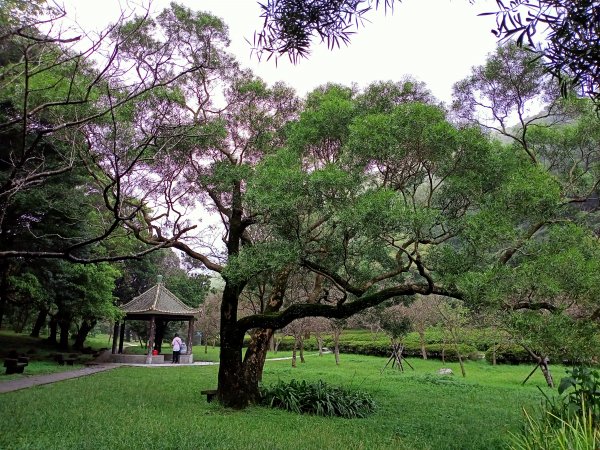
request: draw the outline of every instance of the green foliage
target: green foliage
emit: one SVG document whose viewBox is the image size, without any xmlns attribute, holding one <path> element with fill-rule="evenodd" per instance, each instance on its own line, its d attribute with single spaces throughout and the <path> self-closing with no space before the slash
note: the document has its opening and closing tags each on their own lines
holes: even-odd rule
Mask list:
<svg viewBox="0 0 600 450">
<path fill-rule="evenodd" d="M 280 269 L 297 260 L 298 256 L 297 249 L 288 243 L 283 241 L 278 240 L 257 244 L 251 247 L 246 247 L 241 250 L 239 254 L 230 258 L 229 263 L 221 275 L 230 280 L 244 280 L 250 278 L 255 277 L 264 272 L 269 273 Z"/>
<path fill-rule="evenodd" d="M 371 396 L 367 392 L 353 391 L 331 386 L 320 380 L 314 383 L 292 380 L 288 382 L 281 381 L 273 386 L 262 388 L 263 404 L 271 407 L 285 409 L 291 412 L 313 414 L 320 416 L 337 416 L 347 418 L 363 418 L 375 411 L 376 405 Z"/>
<path fill-rule="evenodd" d="M 517 336 L 520 341 L 538 354 L 559 360 L 567 360 L 578 363 L 590 363 L 597 355 L 598 343 L 598 329 L 596 324 L 590 321 L 582 320 L 577 320 L 561 312 L 541 314 L 534 311 L 522 311 L 511 314 L 508 319 L 507 324 L 513 335 Z"/>
<path fill-rule="evenodd" d="M 183 270 L 178 273 L 169 275 L 169 277 L 166 283 L 168 289 L 186 304 L 193 307 L 199 306 L 204 300 L 210 288 L 210 281 L 208 276 L 203 274 L 187 274 Z"/>
<path fill-rule="evenodd" d="M 25 297 L 34 301 L 41 301 L 44 299 L 45 295 L 42 285 L 39 280 L 34 274 L 26 272 L 21 274 L 7 277 L 9 285 L 16 293 L 19 296 Z"/>
<path fill-rule="evenodd" d="M 300 115 L 300 120 L 290 131 L 289 141 L 290 147 L 297 152 L 306 155 L 310 159 L 314 158 L 326 162 L 334 162 L 339 155 L 341 147 L 346 141 L 348 137 L 348 127 L 357 112 L 352 101 L 352 92 L 348 88 L 337 85 L 328 85 L 323 88 L 316 90 L 308 95 L 305 109 Z M 314 156 L 309 155 L 314 152 Z"/>
<path fill-rule="evenodd" d="M 409 318 L 405 316 L 401 317 L 395 317 L 390 314 L 386 315 L 385 312 L 381 320 L 381 325 L 384 331 L 393 339 L 400 339 L 404 337 L 412 328 L 411 322 Z"/>
<path fill-rule="evenodd" d="M 559 394 L 564 394 L 562 400 L 562 410 L 560 416 L 567 419 L 576 416 L 582 417 L 583 416 L 588 417 L 597 428 L 600 424 L 600 372 L 588 367 L 578 366 L 571 369 L 566 369 L 569 376 L 562 378 L 558 388 Z"/>
<path fill-rule="evenodd" d="M 356 96 L 357 109 L 360 114 L 388 113 L 392 111 L 394 107 L 404 103 L 417 102 L 434 104 L 435 100 L 424 83 L 407 76 L 400 81 L 396 82 L 388 81 L 376 81 L 367 86 L 363 92 Z"/>
</svg>

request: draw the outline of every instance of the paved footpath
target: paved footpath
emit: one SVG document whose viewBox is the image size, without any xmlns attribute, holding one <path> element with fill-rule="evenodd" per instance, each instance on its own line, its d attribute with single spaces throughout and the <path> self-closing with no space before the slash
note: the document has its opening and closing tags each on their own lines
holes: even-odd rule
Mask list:
<svg viewBox="0 0 600 450">
<path fill-rule="evenodd" d="M 156 364 L 152 365 L 140 364 L 106 363 L 101 363 L 81 369 L 51 374 L 29 376 L 9 381 L 0 382 L 0 394 L 27 388 L 39 385 L 47 384 L 80 377 L 86 376 L 120 367 L 130 366 L 151 368 L 166 367 L 199 366 L 219 364 L 212 362 L 196 362 L 189 364 Z"/>
<path fill-rule="evenodd" d="M 151 365 L 141 364 L 130 364 L 102 363 L 84 368 L 70 371 L 41 375 L 30 376 L 5 382 L 0 382 L 0 394 L 27 388 L 39 385 L 48 384 L 65 380 L 86 376 L 120 367 L 129 366 L 136 366 L 149 368 L 168 367 L 194 366 L 205 365 L 214 365 L 219 364 L 212 362 L 197 362 L 189 364 L 183 364 L 173 365 L 168 363 Z M 291 359 L 291 357 L 284 357 L 280 358 L 268 358 L 267 361 L 274 361 Z M 315 356 L 313 355 L 305 355 L 308 356 Z"/>
<path fill-rule="evenodd" d="M 101 364 L 71 371 L 41 375 L 35 375 L 9 381 L 0 382 L 0 393 L 4 393 L 18 390 L 28 388 L 33 386 L 47 384 L 88 375 L 113 369 L 121 365 L 116 364 Z"/>
</svg>

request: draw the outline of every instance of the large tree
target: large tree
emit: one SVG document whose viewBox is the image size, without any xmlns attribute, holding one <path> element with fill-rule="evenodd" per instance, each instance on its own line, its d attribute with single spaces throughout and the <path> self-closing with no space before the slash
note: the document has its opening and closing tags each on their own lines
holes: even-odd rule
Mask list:
<svg viewBox="0 0 600 450">
<path fill-rule="evenodd" d="M 169 137 L 165 130 L 174 124 L 167 117 L 169 106 L 176 103 L 177 93 L 169 89 L 169 85 L 190 73 L 209 70 L 217 64 L 211 51 L 211 39 L 225 26 L 211 17 L 196 29 L 188 29 L 195 37 L 193 59 L 176 23 L 177 8 L 157 22 L 147 14 L 128 18 L 125 13 L 113 24 L 94 37 L 81 29 L 66 28 L 61 20 L 66 13 L 62 10 L 14 0 L 8 2 L 0 17 L 0 41 L 3 57 L 0 63 L 0 139 L 2 143 L 0 166 L 0 239 L 6 243 L 0 249 L 0 257 L 31 257 L 60 258 L 81 262 L 91 261 L 90 253 L 102 241 L 122 233 L 124 223 L 142 207 L 143 202 L 130 201 L 137 193 L 125 190 L 120 180 L 135 178 L 135 162 L 150 152 L 157 152 L 155 141 L 160 133 L 164 143 Z M 103 218 L 82 232 L 81 224 L 86 222 L 87 214 L 76 213 L 63 222 L 60 233 L 39 235 L 32 233 L 27 241 L 12 241 L 6 222 L 24 199 L 33 198 L 60 177 L 69 178 L 80 193 L 95 194 L 96 201 L 87 205 L 87 212 L 104 209 Z M 124 143 L 129 144 L 129 151 L 123 161 L 114 161 L 110 149 Z M 43 224 L 48 215 L 39 214 L 34 216 L 22 215 L 17 218 L 21 227 L 24 222 Z M 115 254 L 94 255 L 94 260 L 124 257 L 114 248 Z M 107 180 L 105 168 L 113 164 L 118 176 Z M 136 122 L 138 126 L 133 134 L 126 132 L 124 123 Z M 86 172 L 86 180 L 74 180 Z M 145 248 L 140 255 L 153 249 Z"/>
<path fill-rule="evenodd" d="M 246 80 L 230 93 L 247 101 L 230 102 L 232 110 L 222 112 L 225 122 L 235 124 L 219 147 L 207 150 L 197 148 L 198 156 L 210 154 L 213 162 L 204 163 L 200 176 L 193 179 L 223 218 L 226 232 L 224 259 L 216 260 L 181 243 L 172 243 L 223 275 L 225 284 L 221 306 L 221 362 L 219 374 L 219 399 L 228 406 L 242 407 L 256 400 L 264 356 L 271 333 L 302 317 L 317 316 L 341 319 L 394 297 L 435 294 L 464 297 L 455 280 L 464 270 L 483 271 L 506 256 L 502 249 L 519 246 L 522 223 L 541 221 L 553 213 L 559 200 L 558 190 L 546 189 L 553 180 L 513 152 L 491 141 L 475 128 L 458 129 L 448 122 L 442 109 L 434 105 L 406 100 L 402 89 L 367 89 L 365 95 L 339 85 L 326 86 L 309 95 L 299 119 L 289 127 L 283 141 L 275 131 L 290 114 L 281 116 L 281 91 L 269 91 L 259 82 Z M 261 311 L 238 317 L 241 293 L 250 286 L 250 281 L 266 274 L 270 276 L 269 293 Z M 283 303 L 291 274 L 306 270 L 307 294 L 299 302 Z M 243 357 L 242 349 L 244 333 L 254 330 L 251 346 Z M 375 91 L 390 97 L 373 101 Z"/>
<path fill-rule="evenodd" d="M 458 283 L 472 300 L 480 299 L 480 307 L 506 311 L 505 319 L 511 323 L 528 323 L 524 320 L 513 320 L 520 315 L 531 317 L 527 311 L 537 311 L 539 324 L 553 317 L 552 323 L 567 323 L 574 318 L 582 322 L 598 318 L 597 298 L 599 286 L 596 275 L 599 260 L 597 235 L 599 170 L 600 154 L 598 150 L 600 121 L 589 101 L 572 97 L 562 98 L 545 73 L 541 61 L 533 59 L 531 53 L 513 44 L 509 44 L 498 49 L 483 66 L 475 67 L 471 76 L 455 85 L 454 113 L 467 123 L 476 124 L 507 141 L 510 149 L 517 157 L 526 159 L 537 176 L 518 188 L 522 195 L 510 208 L 515 211 L 522 201 L 528 202 L 535 193 L 532 188 L 540 181 L 539 187 L 555 193 L 555 201 L 538 220 L 526 220 L 513 230 L 517 235 L 516 245 L 507 245 L 497 265 L 477 273 L 466 271 L 460 275 Z M 535 353 L 550 385 L 552 381 L 545 359 L 549 354 L 548 347 L 541 344 L 551 340 L 552 327 L 530 326 L 531 331 L 520 336 L 521 342 L 538 342 L 537 349 L 527 344 L 528 351 Z M 588 327 L 568 327 L 571 336 Z M 585 361 L 589 354 L 581 352 L 580 358 Z M 527 326 L 520 326 L 519 331 L 527 330 Z"/>
</svg>

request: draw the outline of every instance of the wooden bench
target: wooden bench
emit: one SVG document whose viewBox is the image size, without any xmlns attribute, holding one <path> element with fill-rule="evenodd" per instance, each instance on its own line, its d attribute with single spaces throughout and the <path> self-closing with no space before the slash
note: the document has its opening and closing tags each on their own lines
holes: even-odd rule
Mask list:
<svg viewBox="0 0 600 450">
<path fill-rule="evenodd" d="M 4 361 L 4 366 L 6 369 L 6 374 L 24 373 L 24 368 L 28 365 L 29 359 L 28 357 L 21 357 L 23 356 L 15 358 L 6 358 Z"/>
<path fill-rule="evenodd" d="M 216 396 L 218 391 L 215 389 L 211 389 L 213 390 L 202 390 L 201 393 L 202 395 L 206 395 L 207 397 L 207 402 L 210 403 Z"/>
<path fill-rule="evenodd" d="M 57 361 L 59 365 L 68 365 L 73 366 L 74 364 L 78 359 L 76 355 L 71 354 L 69 355 L 60 354 L 56 355 L 56 361 Z"/>
</svg>

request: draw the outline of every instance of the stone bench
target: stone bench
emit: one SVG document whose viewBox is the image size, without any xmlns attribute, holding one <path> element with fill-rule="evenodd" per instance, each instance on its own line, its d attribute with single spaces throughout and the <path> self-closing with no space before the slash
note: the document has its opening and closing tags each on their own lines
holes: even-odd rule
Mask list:
<svg viewBox="0 0 600 450">
<path fill-rule="evenodd" d="M 73 366 L 74 364 L 78 359 L 77 355 L 71 354 L 67 355 L 63 354 L 57 354 L 55 358 L 59 365 L 68 365 Z"/>
<path fill-rule="evenodd" d="M 6 374 L 24 373 L 24 368 L 28 365 L 29 359 L 28 357 L 18 357 L 16 358 L 6 358 L 4 361 L 4 366 L 6 369 L 5 375 Z"/>
<path fill-rule="evenodd" d="M 210 403 L 216 396 L 218 391 L 216 389 L 212 389 L 210 390 L 202 390 L 201 393 L 202 395 L 206 395 L 207 397 L 207 402 Z"/>
</svg>

